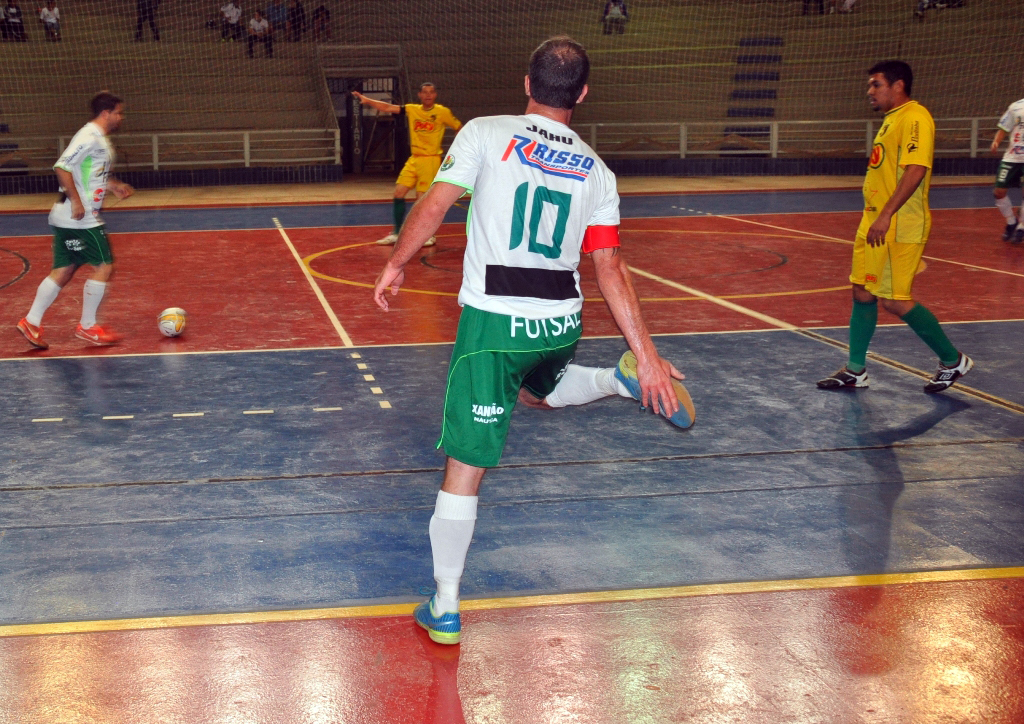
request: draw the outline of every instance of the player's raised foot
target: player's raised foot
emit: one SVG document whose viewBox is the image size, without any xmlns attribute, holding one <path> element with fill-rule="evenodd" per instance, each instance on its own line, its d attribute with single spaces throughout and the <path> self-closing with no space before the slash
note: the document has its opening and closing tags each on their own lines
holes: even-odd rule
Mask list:
<svg viewBox="0 0 1024 724">
<path fill-rule="evenodd" d="M 1002 241 L 1010 241 L 1014 238 L 1014 233 L 1017 227 L 1017 222 L 1007 223 L 1004 229 L 1002 236 Z"/>
<path fill-rule="evenodd" d="M 375 244 L 380 245 L 394 245 L 397 241 L 398 237 L 397 233 L 392 232 L 380 239 L 375 242 Z"/>
<path fill-rule="evenodd" d="M 1014 233 L 1011 243 L 1018 244 L 1024 242 L 1024 228 L 1018 227 Z"/>
<path fill-rule="evenodd" d="M 942 392 L 950 387 L 961 377 L 971 370 L 974 364 L 972 359 L 961 352 L 959 358 L 955 365 L 950 366 L 940 365 L 936 373 L 924 387 L 924 391 L 930 393 Z"/>
<path fill-rule="evenodd" d="M 119 337 L 109 331 L 104 329 L 97 324 L 85 329 L 80 323 L 76 328 L 75 333 L 76 337 L 98 346 L 107 346 L 115 344 L 119 341 Z"/>
<path fill-rule="evenodd" d="M 634 353 L 628 350 L 622 356 L 615 371 L 615 376 L 627 389 L 636 400 L 642 401 L 642 393 L 637 374 L 637 360 Z M 695 409 L 691 398 L 685 387 L 678 380 L 672 379 L 672 385 L 679 403 L 679 410 L 674 414 L 670 416 L 665 415 L 672 424 L 684 429 L 692 426 L 695 420 Z M 664 416 L 665 412 L 663 408 L 661 412 Z"/>
<path fill-rule="evenodd" d="M 39 349 L 48 349 L 49 345 L 42 339 L 42 328 L 33 325 L 28 322 L 26 317 L 18 322 L 16 326 L 19 331 L 32 346 Z"/>
<path fill-rule="evenodd" d="M 428 600 L 418 605 L 414 611 L 414 618 L 417 624 L 426 630 L 430 639 L 441 644 L 453 645 L 459 643 L 461 634 L 461 620 L 458 612 L 437 615 L 434 609 L 435 595 Z"/>
<path fill-rule="evenodd" d="M 436 236 L 432 236 L 428 238 L 428 240 L 422 245 L 425 247 L 431 247 L 435 245 L 436 243 Z"/>
<path fill-rule="evenodd" d="M 817 381 L 817 386 L 822 389 L 860 388 L 869 386 L 868 375 L 866 369 L 858 373 L 853 373 L 845 366 L 830 376 Z"/>
</svg>

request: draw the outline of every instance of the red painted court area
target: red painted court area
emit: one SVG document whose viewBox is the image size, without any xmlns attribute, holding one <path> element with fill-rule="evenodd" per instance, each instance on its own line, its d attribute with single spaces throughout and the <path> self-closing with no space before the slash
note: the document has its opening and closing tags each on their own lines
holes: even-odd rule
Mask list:
<svg viewBox="0 0 1024 724">
<path fill-rule="evenodd" d="M 843 326 L 848 323 L 850 242 L 860 216 L 856 212 L 728 217 L 702 216 L 623 220 L 623 249 L 636 273 L 634 281 L 652 332 L 670 334 L 770 328 L 773 324 L 694 296 L 694 289 L 796 326 Z M 125 339 L 109 352 L 136 353 L 318 347 L 342 345 L 342 338 L 278 230 L 120 233 L 113 240 L 118 268 L 100 316 Z M 426 248 L 408 268 L 406 284 L 387 315 L 371 304 L 370 289 L 391 248 L 373 245 L 382 227 L 314 228 L 286 229 L 287 235 L 307 265 L 326 301 L 354 345 L 453 342 L 458 318 L 457 296 L 465 238 L 462 224 L 446 224 L 439 230 L 437 247 Z M 933 234 L 926 251 L 927 268 L 915 284 L 915 296 L 945 322 L 1018 318 L 1021 312 L 1014 301 L 1024 289 L 1024 252 L 993 237 L 990 209 L 934 211 Z M 15 332 L 0 338 L 0 356 L 102 354 L 109 350 L 86 347 L 72 337 L 80 309 L 82 278 L 70 284 L 43 320 L 50 352 L 31 352 Z M 30 306 L 37 285 L 49 263 L 50 239 L 45 237 L 18 238 L 18 251 L 31 261 L 31 271 L 5 291 L 15 318 Z M 580 264 L 585 298 L 584 335 L 614 335 L 618 333 L 596 286 L 588 260 Z M 189 312 L 189 328 L 180 339 L 161 338 L 154 324 L 160 309 L 179 305 Z M 4 271 L 16 275 L 13 257 L 6 257 Z"/>
<path fill-rule="evenodd" d="M 707 596 L 628 602 L 472 611 L 465 613 L 473 641 L 452 648 L 434 644 L 405 615 L 397 616 L 23 637 L 0 640 L 0 711 L 21 724 L 47 724 L 64 721 L 212 723 L 234 721 L 292 724 L 299 722 L 358 722 L 362 724 L 460 724 L 464 722 L 620 724 L 624 722 L 878 722 L 1018 724 L 1024 717 L 1024 578 Z"/>
</svg>

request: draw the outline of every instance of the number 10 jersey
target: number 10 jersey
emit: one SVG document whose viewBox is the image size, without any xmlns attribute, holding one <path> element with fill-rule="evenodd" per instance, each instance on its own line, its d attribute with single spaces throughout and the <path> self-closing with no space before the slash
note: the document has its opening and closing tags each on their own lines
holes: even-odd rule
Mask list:
<svg viewBox="0 0 1024 724">
<path fill-rule="evenodd" d="M 577 269 L 586 227 L 619 225 L 619 202 L 614 175 L 597 156 L 569 127 L 537 114 L 477 118 L 467 123 L 457 135 L 434 180 L 460 186 L 472 192 L 459 303 L 488 312 L 531 319 L 543 319 L 576 313 L 583 308 Z"/>
</svg>

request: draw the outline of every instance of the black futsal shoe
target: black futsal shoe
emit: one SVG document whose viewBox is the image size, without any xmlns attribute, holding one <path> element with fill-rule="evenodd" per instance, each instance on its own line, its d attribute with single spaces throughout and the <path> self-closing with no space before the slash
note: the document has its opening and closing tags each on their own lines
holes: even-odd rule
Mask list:
<svg viewBox="0 0 1024 724">
<path fill-rule="evenodd" d="M 974 364 L 972 359 L 960 352 L 959 358 L 956 364 L 948 367 L 940 364 L 939 368 L 928 384 L 924 386 L 924 391 L 930 393 L 942 392 L 950 387 L 961 377 L 971 370 Z"/>
<path fill-rule="evenodd" d="M 1013 222 L 1006 225 L 1002 236 L 1002 241 L 1010 241 L 1014 238 L 1014 233 L 1017 227 L 1017 223 Z"/>
<path fill-rule="evenodd" d="M 1011 243 L 1018 244 L 1024 242 L 1024 228 L 1020 228 L 1018 227 L 1014 233 Z"/>
<path fill-rule="evenodd" d="M 853 373 L 845 366 L 832 375 L 818 381 L 817 386 L 822 389 L 857 388 L 869 386 L 867 370 L 866 369 L 859 373 Z"/>
</svg>

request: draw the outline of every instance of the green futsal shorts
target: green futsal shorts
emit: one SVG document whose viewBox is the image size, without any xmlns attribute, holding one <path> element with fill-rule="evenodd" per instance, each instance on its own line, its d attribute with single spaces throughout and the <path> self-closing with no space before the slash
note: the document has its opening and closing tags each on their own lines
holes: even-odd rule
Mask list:
<svg viewBox="0 0 1024 724">
<path fill-rule="evenodd" d="M 113 263 L 112 253 L 104 224 L 91 228 L 79 229 L 51 226 L 53 233 L 53 269 L 71 266 L 77 267 L 87 264 L 93 266 Z"/>
<path fill-rule="evenodd" d="M 478 467 L 493 467 L 499 463 L 508 432 L 511 414 L 521 387 L 542 400 L 552 392 L 574 355 L 581 332 L 580 313 L 540 320 L 531 320 L 486 312 L 467 306 L 462 311 L 448 376 L 442 431 L 438 446 L 443 446 L 447 455 L 461 462 Z"/>
<path fill-rule="evenodd" d="M 995 183 L 995 188 L 1013 188 L 1021 186 L 1021 180 L 1024 175 L 1024 163 L 1017 163 L 1001 161 L 997 171 Z"/>
</svg>

